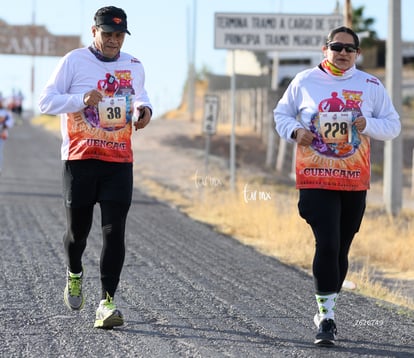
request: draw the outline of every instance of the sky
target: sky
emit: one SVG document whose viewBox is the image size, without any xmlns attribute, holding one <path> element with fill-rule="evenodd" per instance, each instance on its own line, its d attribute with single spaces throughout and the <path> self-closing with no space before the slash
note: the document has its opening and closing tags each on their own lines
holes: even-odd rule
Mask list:
<svg viewBox="0 0 414 358">
<path fill-rule="evenodd" d="M 30 25 L 34 19 L 35 25 L 44 25 L 52 35 L 80 35 L 82 43 L 86 46 L 92 42 L 91 28 L 96 10 L 104 6 L 111 5 L 122 7 L 128 15 L 128 28 L 132 35 L 126 37 L 122 50 L 135 56 L 143 63 L 146 74 L 146 88 L 154 108 L 154 115 L 158 116 L 170 109 L 178 107 L 181 101 L 184 85 L 187 77 L 189 60 L 194 55 L 196 71 L 200 71 L 204 66 L 217 75 L 226 74 L 226 50 L 214 48 L 214 13 L 219 12 L 233 12 L 281 14 L 331 14 L 336 5 L 336 0 L 152 0 L 148 1 L 132 0 L 117 1 L 83 0 L 58 1 L 54 0 L 14 0 L 7 3 L 7 11 L 1 11 L 0 19 L 11 25 Z M 22 91 L 25 97 L 24 107 L 38 112 L 37 103 L 40 92 L 46 83 L 58 61 L 59 57 L 37 57 L 8 55 L 0 54 L 0 92 L 6 97 L 11 94 L 13 89 Z M 373 28 L 381 39 L 386 39 L 388 22 L 387 13 L 389 0 L 352 0 L 352 7 L 364 6 L 364 16 L 376 19 Z M 414 0 L 401 0 L 402 18 L 402 40 L 407 41 L 414 41 L 414 23 L 412 19 L 414 12 Z M 31 91 L 31 70 L 33 66 L 35 75 L 34 91 Z M 345 0 L 340 0 L 341 7 Z M 195 40 L 191 40 L 194 32 Z"/>
</svg>

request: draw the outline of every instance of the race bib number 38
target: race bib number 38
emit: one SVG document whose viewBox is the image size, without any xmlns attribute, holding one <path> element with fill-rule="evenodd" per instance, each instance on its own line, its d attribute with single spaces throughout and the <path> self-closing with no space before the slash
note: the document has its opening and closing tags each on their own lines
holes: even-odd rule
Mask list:
<svg viewBox="0 0 414 358">
<path fill-rule="evenodd" d="M 319 115 L 319 122 L 320 126 L 319 131 L 322 137 L 324 142 L 328 144 L 352 142 L 351 134 L 352 135 L 351 125 L 352 127 L 352 112 L 320 112 Z"/>
<path fill-rule="evenodd" d="M 126 123 L 126 97 L 104 97 L 98 106 L 100 125 L 103 128 L 121 128 L 125 127 Z"/>
</svg>

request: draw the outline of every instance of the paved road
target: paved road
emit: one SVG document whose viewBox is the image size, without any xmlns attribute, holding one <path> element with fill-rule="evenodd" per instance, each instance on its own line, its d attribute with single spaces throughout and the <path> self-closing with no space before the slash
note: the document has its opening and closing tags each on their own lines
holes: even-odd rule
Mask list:
<svg viewBox="0 0 414 358">
<path fill-rule="evenodd" d="M 110 331 L 93 329 L 94 314 L 99 297 L 98 263 L 101 244 L 98 210 L 84 258 L 86 303 L 82 312 L 71 312 L 64 306 L 62 296 L 65 280 L 61 239 L 65 221 L 60 194 L 59 139 L 41 129 L 25 124 L 14 128 L 5 148 L 4 172 L 0 180 L 0 356 L 6 357 L 304 357 L 414 357 L 413 314 L 400 313 L 397 308 L 348 292 L 341 294 L 337 313 L 339 336 L 338 347 L 331 349 L 313 347 L 314 333 L 312 318 L 316 308 L 312 294 L 312 279 L 306 274 L 263 255 L 229 237 L 217 233 L 209 226 L 193 221 L 173 208 L 146 196 L 136 190 L 128 222 L 127 237 L 128 252 L 120 286 L 115 299 L 126 317 L 126 326 Z"/>
</svg>

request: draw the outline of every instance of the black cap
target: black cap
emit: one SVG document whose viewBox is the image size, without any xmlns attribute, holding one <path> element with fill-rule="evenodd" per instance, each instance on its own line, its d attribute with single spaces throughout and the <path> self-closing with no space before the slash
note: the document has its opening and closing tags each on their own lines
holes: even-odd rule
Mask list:
<svg viewBox="0 0 414 358">
<path fill-rule="evenodd" d="M 128 33 L 130 36 L 130 33 L 127 28 L 127 17 L 123 9 L 112 6 L 108 6 L 100 9 L 96 12 L 94 19 L 95 21 L 95 25 L 101 28 L 105 32 L 115 32 L 119 31 Z"/>
</svg>

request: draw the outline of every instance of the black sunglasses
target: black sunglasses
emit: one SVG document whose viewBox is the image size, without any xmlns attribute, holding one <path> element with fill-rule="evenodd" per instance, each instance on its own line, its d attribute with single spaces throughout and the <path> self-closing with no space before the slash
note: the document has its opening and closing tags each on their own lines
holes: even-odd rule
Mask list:
<svg viewBox="0 0 414 358">
<path fill-rule="evenodd" d="M 344 48 L 347 53 L 353 53 L 357 52 L 357 48 L 352 44 L 347 44 L 336 42 L 335 43 L 331 43 L 327 44 L 327 48 L 328 47 L 333 51 L 337 52 L 341 52 Z"/>
</svg>

